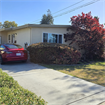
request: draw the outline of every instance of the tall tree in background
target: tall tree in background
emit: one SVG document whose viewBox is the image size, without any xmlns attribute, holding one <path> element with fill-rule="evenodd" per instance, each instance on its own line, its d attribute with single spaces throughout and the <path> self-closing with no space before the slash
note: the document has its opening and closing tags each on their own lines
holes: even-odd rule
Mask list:
<svg viewBox="0 0 105 105">
<path fill-rule="evenodd" d="M 0 21 L 0 30 L 2 27 L 2 23 Z"/>
<path fill-rule="evenodd" d="M 102 24 L 99 23 L 99 19 L 98 17 L 94 17 L 94 19 L 91 15 L 91 12 L 90 12 L 86 14 L 82 12 L 82 15 L 75 16 L 71 17 L 71 24 L 74 30 L 74 33 L 70 33 L 64 34 L 65 41 L 71 40 L 72 42 L 69 44 L 73 44 L 74 42 L 77 43 L 77 44 L 80 48 L 85 50 L 84 57 L 85 58 L 89 59 L 89 58 L 91 59 L 96 58 L 100 58 L 101 56 L 104 52 L 104 45 L 105 33 L 105 29 L 104 29 Z M 68 30 L 72 28 L 70 27 L 69 27 Z M 79 38 L 76 37 L 78 36 Z"/>
<path fill-rule="evenodd" d="M 41 24 L 47 24 L 47 16 L 44 14 L 41 21 Z"/>
<path fill-rule="evenodd" d="M 45 13 L 42 17 L 42 19 L 40 23 L 43 24 L 53 24 L 54 20 L 51 14 L 51 12 L 48 8 L 47 15 Z"/>
<path fill-rule="evenodd" d="M 3 28 L 10 28 L 17 27 L 17 23 L 15 23 L 15 21 L 10 22 L 12 21 L 6 21 L 2 24 L 1 22 L 0 26 Z"/>
</svg>

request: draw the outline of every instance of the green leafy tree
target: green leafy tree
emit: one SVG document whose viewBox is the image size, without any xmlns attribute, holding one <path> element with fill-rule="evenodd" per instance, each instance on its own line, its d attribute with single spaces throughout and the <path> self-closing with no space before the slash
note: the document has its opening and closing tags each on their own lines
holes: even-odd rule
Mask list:
<svg viewBox="0 0 105 105">
<path fill-rule="evenodd" d="M 17 27 L 17 23 L 14 22 L 16 21 L 9 22 L 11 21 L 6 21 L 2 24 L 2 28 L 10 28 Z"/>
<path fill-rule="evenodd" d="M 41 24 L 47 24 L 47 16 L 44 14 L 41 21 Z"/>
<path fill-rule="evenodd" d="M 0 30 L 2 27 L 2 23 L 0 21 Z"/>
<path fill-rule="evenodd" d="M 42 19 L 40 23 L 43 24 L 53 24 L 54 20 L 51 14 L 51 11 L 49 9 L 47 12 L 47 16 L 45 13 L 42 17 Z"/>
</svg>

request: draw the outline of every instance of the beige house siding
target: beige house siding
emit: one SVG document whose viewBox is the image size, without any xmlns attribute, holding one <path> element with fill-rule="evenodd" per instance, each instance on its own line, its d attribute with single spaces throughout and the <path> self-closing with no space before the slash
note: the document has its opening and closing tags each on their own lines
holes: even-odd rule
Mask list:
<svg viewBox="0 0 105 105">
<path fill-rule="evenodd" d="M 11 35 L 16 33 L 17 35 L 15 37 L 16 42 L 17 40 L 17 44 L 22 45 L 20 46 L 24 47 L 24 43 L 26 43 L 26 42 L 30 44 L 30 28 L 27 28 L 18 30 L 10 31 L 7 33 L 7 36 L 9 35 L 13 36 Z M 7 43 L 8 41 L 8 37 L 7 38 Z"/>
<path fill-rule="evenodd" d="M 7 32 L 3 32 L 5 31 L 1 32 L 0 31 L 1 43 L 2 44 L 7 43 Z"/>
<path fill-rule="evenodd" d="M 62 40 L 62 44 L 70 45 L 68 44 L 72 41 L 69 41 L 65 42 L 64 35 L 66 32 L 67 34 L 67 28 L 31 28 L 31 44 L 34 43 L 44 42 L 43 41 L 43 33 L 49 33 L 62 34 L 63 35 Z M 74 43 L 70 46 L 76 48 L 77 49 L 81 52 L 83 52 L 79 49 L 78 45 L 77 45 Z M 74 31 L 68 31 L 72 33 Z"/>
<path fill-rule="evenodd" d="M 43 41 L 43 33 L 49 33 L 62 34 L 63 36 L 63 44 L 66 44 L 64 40 L 64 34 L 67 33 L 66 28 L 31 28 L 31 44 L 34 43 L 44 42 Z"/>
</svg>

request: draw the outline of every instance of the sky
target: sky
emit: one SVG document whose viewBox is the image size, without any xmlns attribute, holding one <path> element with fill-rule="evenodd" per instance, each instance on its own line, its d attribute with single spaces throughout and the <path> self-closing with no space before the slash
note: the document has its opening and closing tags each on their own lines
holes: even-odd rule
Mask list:
<svg viewBox="0 0 105 105">
<path fill-rule="evenodd" d="M 73 16 L 77 16 L 77 15 L 82 13 L 87 13 L 91 11 L 91 14 L 93 17 L 98 15 L 100 24 L 104 24 L 105 22 L 105 0 L 98 0 L 100 1 L 94 0 L 0 0 L 0 22 L 9 21 L 15 21 L 18 25 L 19 26 L 26 24 L 40 24 L 41 19 L 43 14 L 47 14 L 47 10 L 50 9 L 51 13 L 54 18 L 54 24 L 59 25 L 70 25 L 70 18 Z M 83 5 L 85 5 L 90 2 L 94 2 L 92 1 L 98 1 L 90 5 L 80 8 L 79 8 L 75 10 L 74 9 Z M 70 6 L 72 6 L 64 10 L 61 9 L 63 9 L 67 7 Z M 61 12 L 55 13 L 56 12 L 60 10 L 63 10 Z M 63 15 L 61 16 L 58 14 L 63 14 Z M 54 17 L 56 16 L 58 16 L 58 17 Z M 77 5 L 74 5 L 75 4 Z M 66 13 L 64 14 L 63 13 Z"/>
</svg>

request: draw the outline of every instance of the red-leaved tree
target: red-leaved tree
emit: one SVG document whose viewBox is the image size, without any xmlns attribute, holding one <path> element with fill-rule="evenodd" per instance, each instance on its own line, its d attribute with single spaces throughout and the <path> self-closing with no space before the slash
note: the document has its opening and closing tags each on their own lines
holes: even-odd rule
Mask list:
<svg viewBox="0 0 105 105">
<path fill-rule="evenodd" d="M 82 57 L 86 58 L 90 58 L 92 59 L 98 57 L 96 58 L 100 58 L 102 55 L 104 51 L 104 47 L 105 35 L 105 29 L 102 27 L 104 27 L 103 25 L 99 23 L 99 18 L 93 17 L 91 16 L 91 12 L 90 12 L 86 14 L 82 12 L 82 15 L 75 16 L 71 17 L 71 26 L 67 29 L 69 32 L 69 28 L 70 29 L 74 30 L 74 33 L 70 33 L 64 34 L 65 42 L 71 40 L 72 42 L 71 41 L 70 45 L 74 43 L 76 43 L 80 48 L 85 50 L 84 56 Z M 79 38 L 79 39 L 76 37 L 74 36 L 78 36 Z"/>
</svg>

